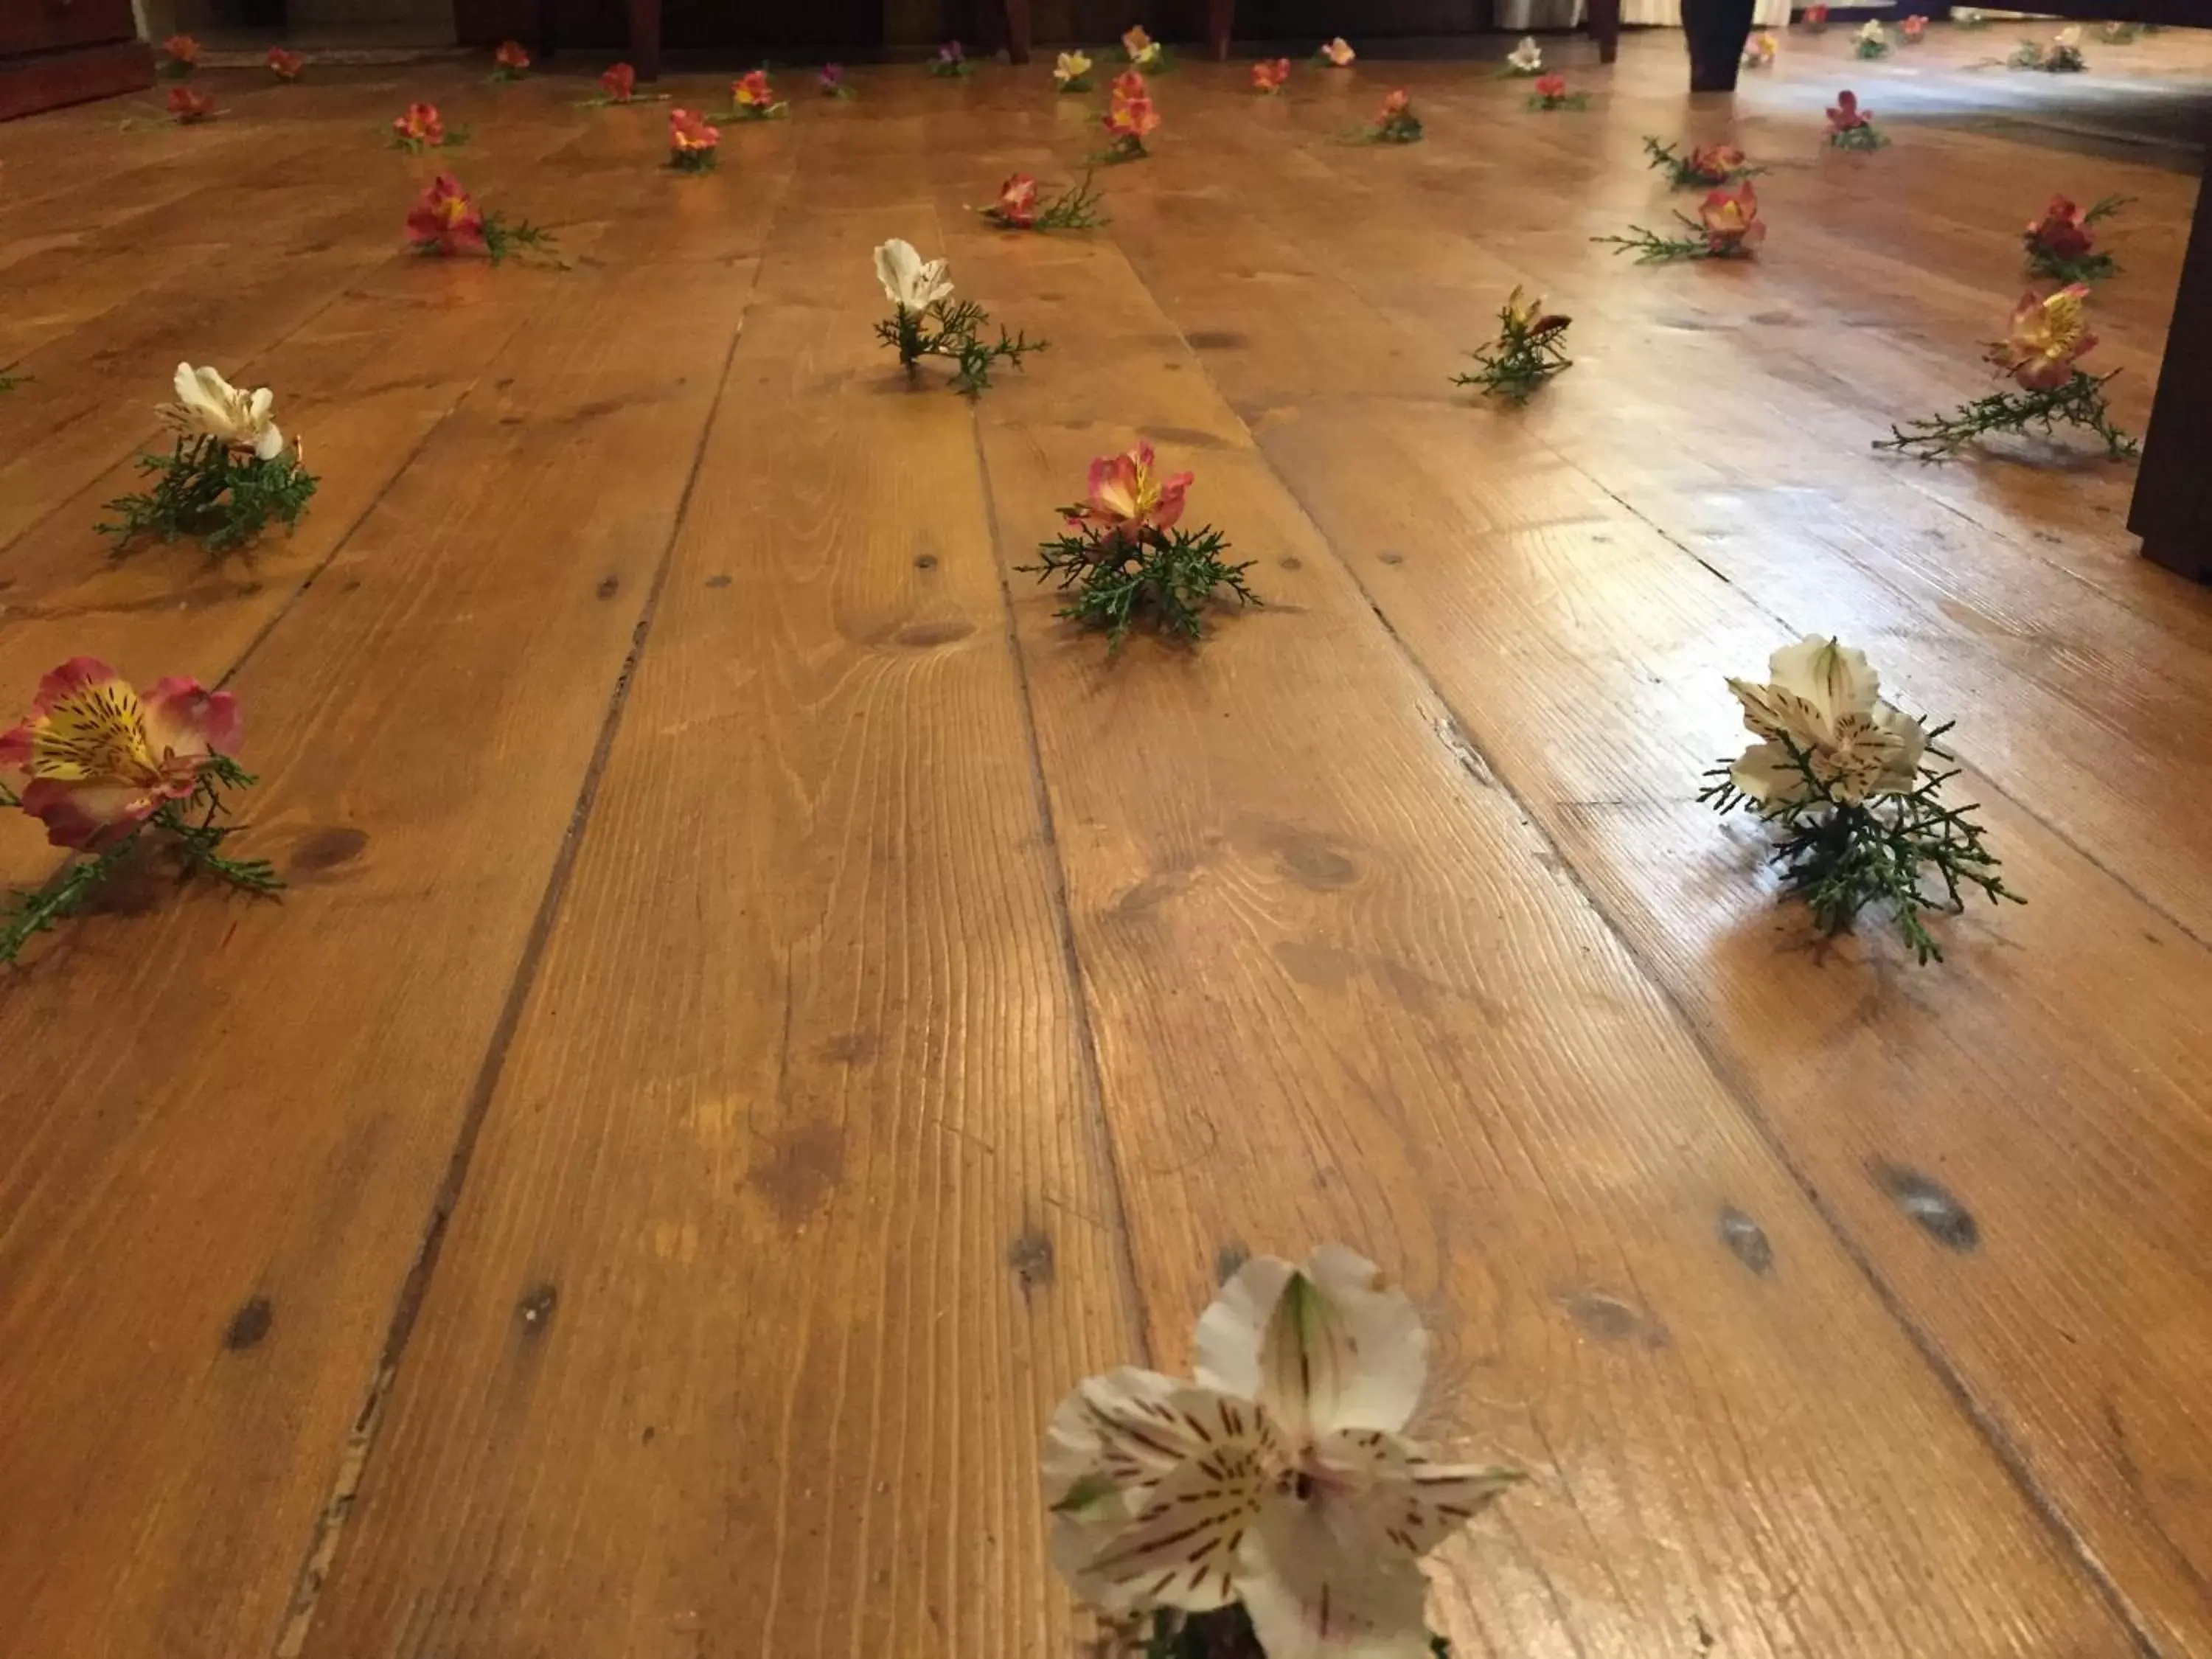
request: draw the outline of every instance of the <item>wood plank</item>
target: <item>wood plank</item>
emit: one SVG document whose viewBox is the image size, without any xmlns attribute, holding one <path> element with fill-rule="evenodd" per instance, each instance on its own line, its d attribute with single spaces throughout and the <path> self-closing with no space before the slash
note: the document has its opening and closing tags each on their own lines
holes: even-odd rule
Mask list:
<svg viewBox="0 0 2212 1659">
<path fill-rule="evenodd" d="M 0 1376 L 0 1589 L 16 1639 L 40 1651 L 234 1656 L 272 1646 L 489 1052 L 496 1046 L 507 988 L 559 862 L 601 722 L 645 608 L 748 287 L 742 271 L 648 266 L 572 278 L 569 301 L 459 411 L 235 679 L 264 787 L 253 805 L 254 839 L 295 881 L 282 904 L 244 905 L 204 891 L 168 897 L 154 914 L 82 921 L 0 1000 L 0 1036 L 40 1090 L 9 1096 L 3 1130 L 15 1151 L 0 1180 L 0 1340 L 16 1358 Z"/>
<path fill-rule="evenodd" d="M 779 237 L 762 274 L 766 301 L 733 360 L 669 574 L 562 913 L 520 1022 L 358 1504 L 303 1652 L 927 1653 L 1002 1659 L 1073 1650 L 1068 1608 L 1043 1559 L 1034 1462 L 1037 1431 L 1066 1381 L 1139 1352 L 1125 1298 L 1121 1231 L 1081 1029 L 967 406 L 941 388 L 907 392 L 859 313 L 872 242 L 893 229 L 933 240 L 913 211 L 811 214 Z M 836 146 L 812 150 L 794 192 L 838 170 Z M 542 1328 L 517 1315 L 539 1285 L 553 1310 Z"/>
</svg>

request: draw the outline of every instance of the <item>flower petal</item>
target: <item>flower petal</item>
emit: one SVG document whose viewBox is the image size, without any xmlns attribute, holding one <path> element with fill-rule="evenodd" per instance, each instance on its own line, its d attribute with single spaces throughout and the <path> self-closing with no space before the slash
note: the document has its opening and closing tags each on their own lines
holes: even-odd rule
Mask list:
<svg viewBox="0 0 2212 1659">
<path fill-rule="evenodd" d="M 226 691 L 209 691 L 196 680 L 186 677 L 165 677 L 146 690 L 143 699 L 143 722 L 148 744 L 156 758 L 167 754 L 183 758 L 198 758 L 215 750 L 228 752 L 235 748 L 240 729 L 234 694 Z"/>
<path fill-rule="evenodd" d="M 1252 1375 L 1256 1386 L 1249 1392 L 1293 1439 L 1354 1427 L 1397 1431 L 1412 1418 L 1425 1380 L 1427 1336 L 1410 1302 L 1373 1263 L 1340 1244 L 1316 1249 L 1303 1269 L 1284 1273 L 1285 1264 L 1267 1258 L 1246 1264 L 1200 1320 L 1199 1345 L 1200 1381 L 1236 1388 L 1232 1376 Z M 1248 1351 L 1254 1323 L 1261 1328 L 1258 1353 L 1248 1373 L 1237 1366 Z"/>
<path fill-rule="evenodd" d="M 1268 1659 L 1431 1659 L 1425 1621 L 1426 1582 L 1413 1555 L 1394 1546 L 1340 1505 L 1279 1503 L 1268 1504 L 1245 1543 L 1237 1576 L 1237 1591 Z"/>
<path fill-rule="evenodd" d="M 1861 651 L 1843 647 L 1833 638 L 1808 634 L 1796 644 L 1778 649 L 1770 659 L 1770 679 L 1774 686 L 1785 689 L 1813 704 L 1829 725 L 1844 714 L 1870 712 L 1879 693 L 1879 677 Z"/>
<path fill-rule="evenodd" d="M 1419 1558 L 1524 1479 L 1517 1471 L 1498 1468 L 1434 1463 L 1420 1446 L 1397 1435 L 1361 1429 L 1328 1436 L 1315 1446 L 1310 1468 L 1328 1495 L 1320 1501 L 1331 1510 L 1347 1510 L 1352 1522 L 1371 1529 L 1383 1542 Z"/>
<path fill-rule="evenodd" d="M 1787 750 L 1778 742 L 1764 741 L 1749 747 L 1730 769 L 1730 781 L 1735 788 L 1762 806 L 1796 799 L 1809 793 L 1811 787 L 1800 770 L 1791 762 Z"/>
</svg>

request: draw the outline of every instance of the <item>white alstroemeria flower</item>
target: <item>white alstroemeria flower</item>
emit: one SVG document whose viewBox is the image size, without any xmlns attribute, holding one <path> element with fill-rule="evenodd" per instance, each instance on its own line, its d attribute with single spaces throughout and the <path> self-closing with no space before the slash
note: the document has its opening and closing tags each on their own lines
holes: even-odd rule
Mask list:
<svg viewBox="0 0 2212 1659">
<path fill-rule="evenodd" d="M 1094 64 L 1087 54 L 1079 51 L 1062 52 L 1058 54 L 1054 72 L 1054 80 L 1063 86 L 1088 74 Z"/>
<path fill-rule="evenodd" d="M 953 284 L 945 277 L 946 264 L 943 259 L 924 262 L 915 249 L 902 240 L 894 239 L 878 246 L 874 253 L 876 272 L 886 293 L 895 305 L 916 314 L 952 295 Z"/>
<path fill-rule="evenodd" d="M 2063 27 L 2054 37 L 2053 45 L 2058 48 L 2079 50 L 2083 39 L 2083 30 L 2077 23 Z"/>
<path fill-rule="evenodd" d="M 1863 41 L 1887 44 L 1887 34 L 1882 24 L 1879 20 L 1869 19 L 1862 27 L 1856 37 Z"/>
<path fill-rule="evenodd" d="M 1857 805 L 1872 797 L 1910 792 L 1929 741 L 1923 724 L 1880 698 L 1879 677 L 1862 653 L 1818 635 L 1807 635 L 1796 644 L 1777 650 L 1770 659 L 1770 683 L 1761 685 L 1731 678 L 1729 685 L 1745 709 L 1745 726 L 1765 740 L 1753 745 L 1735 763 L 1730 778 L 1738 789 L 1760 804 L 1782 804 L 1804 797 L 1808 787 L 1782 740 L 1785 738 L 1807 757 L 1816 776 L 1845 805 Z"/>
<path fill-rule="evenodd" d="M 1268 1256 L 1247 1261 L 1199 1321 L 1194 1382 L 1127 1367 L 1083 1382 L 1061 1401 L 1048 1429 L 1043 1462 L 1055 1564 L 1085 1600 L 1111 1613 L 1164 1607 L 1200 1613 L 1241 1601 L 1270 1659 L 1429 1659 L 1421 1556 L 1521 1477 L 1510 1471 L 1434 1463 L 1403 1434 L 1425 1382 L 1427 1336 L 1409 1299 L 1357 1253 L 1334 1244 L 1316 1250 L 1303 1267 Z"/>
<path fill-rule="evenodd" d="M 1523 74 L 1532 74 L 1540 70 L 1542 64 L 1541 48 L 1533 36 L 1524 36 L 1506 60 L 1517 71 Z"/>
<path fill-rule="evenodd" d="M 249 393 L 229 384 L 216 368 L 179 363 L 173 380 L 178 401 L 162 410 L 172 424 L 190 434 L 215 436 L 234 449 L 249 449 L 262 460 L 274 459 L 285 447 L 283 434 L 270 418 L 274 394 L 265 387 Z"/>
</svg>

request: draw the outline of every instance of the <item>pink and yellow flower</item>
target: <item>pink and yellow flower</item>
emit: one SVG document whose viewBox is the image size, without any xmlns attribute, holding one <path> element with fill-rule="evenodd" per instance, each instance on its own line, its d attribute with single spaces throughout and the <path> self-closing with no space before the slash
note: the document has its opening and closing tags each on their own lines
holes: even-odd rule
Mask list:
<svg viewBox="0 0 2212 1659">
<path fill-rule="evenodd" d="M 626 105 L 634 100 L 637 72 L 629 63 L 616 63 L 603 72 L 599 81 L 604 94 L 610 102 Z"/>
<path fill-rule="evenodd" d="M 1831 136 L 1869 126 L 1871 112 L 1861 108 L 1854 93 L 1848 89 L 1839 92 L 1837 105 L 1827 109 L 1826 116 Z"/>
<path fill-rule="evenodd" d="M 168 37 L 163 43 L 163 49 L 172 72 L 189 72 L 198 62 L 201 49 L 198 42 L 191 35 L 179 33 Z"/>
<path fill-rule="evenodd" d="M 240 727 L 233 695 L 209 691 L 191 678 L 165 678 L 140 692 L 96 659 L 79 656 L 44 676 L 24 720 L 0 736 L 0 769 L 21 771 L 27 781 L 21 793 L 22 809 L 45 823 L 51 845 L 96 853 L 122 840 L 167 802 L 188 798 L 215 754 L 234 747 Z"/>
<path fill-rule="evenodd" d="M 1146 138 L 1161 125 L 1161 119 L 1149 95 L 1143 76 L 1133 70 L 1117 77 L 1112 84 L 1111 102 L 1103 122 L 1108 134 L 1118 142 L 1141 149 Z"/>
<path fill-rule="evenodd" d="M 1121 43 L 1129 63 L 1135 65 L 1148 65 L 1158 62 L 1162 48 L 1141 25 L 1134 25 L 1121 36 Z"/>
<path fill-rule="evenodd" d="M 1753 34 L 1747 41 L 1742 62 L 1747 65 L 1756 68 L 1771 68 L 1778 55 L 1778 46 L 1776 37 L 1770 32 L 1762 31 Z"/>
<path fill-rule="evenodd" d="M 181 85 L 172 88 L 168 95 L 167 106 L 169 114 L 179 125 L 195 125 L 210 119 L 216 112 L 213 95 L 198 92 L 189 87 Z"/>
<path fill-rule="evenodd" d="M 2007 338 L 1992 356 L 2027 391 L 2051 391 L 2067 383 L 2076 371 L 2076 361 L 2098 344 L 2098 336 L 2088 331 L 2084 306 L 2091 292 L 2087 284 L 2075 283 L 2039 299 L 2033 291 L 2024 294 L 2013 312 Z"/>
<path fill-rule="evenodd" d="M 1693 146 L 1687 157 L 1687 164 L 1699 180 L 1713 186 L 1726 185 L 1746 163 L 1747 155 L 1740 147 L 1725 144 Z"/>
<path fill-rule="evenodd" d="M 1563 75 L 1557 72 L 1550 72 L 1538 77 L 1534 83 L 1534 93 L 1540 99 L 1547 102 L 1565 99 L 1567 94 L 1566 82 Z"/>
<path fill-rule="evenodd" d="M 2092 252 L 2094 238 L 2083 211 L 2073 201 L 2061 194 L 2052 196 L 2040 220 L 2030 222 L 2026 230 L 2033 247 L 2061 261 L 2082 258 Z"/>
<path fill-rule="evenodd" d="M 1093 459 L 1088 474 L 1088 502 L 1070 517 L 1070 525 L 1088 522 L 1099 526 L 1109 538 L 1135 542 L 1148 531 L 1165 532 L 1177 524 L 1184 511 L 1186 494 L 1195 476 L 1188 471 L 1161 478 L 1157 472 L 1155 453 L 1149 442 L 1141 441 L 1119 455 Z"/>
<path fill-rule="evenodd" d="M 732 82 L 732 91 L 734 108 L 765 112 L 775 106 L 776 99 L 768 72 L 763 69 L 756 69 Z"/>
<path fill-rule="evenodd" d="M 1387 94 L 1379 112 L 1380 118 L 1386 121 L 1407 112 L 1410 106 L 1410 95 L 1406 88 L 1395 88 Z"/>
<path fill-rule="evenodd" d="M 426 102 L 410 103 L 404 113 L 392 122 L 393 131 L 399 140 L 410 145 L 426 147 L 442 147 L 446 142 L 446 135 L 440 112 L 434 105 Z"/>
<path fill-rule="evenodd" d="M 1264 94 L 1278 94 L 1289 79 L 1291 67 L 1290 61 L 1286 57 L 1272 60 L 1261 60 L 1252 64 L 1250 73 L 1252 84 L 1255 91 Z"/>
<path fill-rule="evenodd" d="M 1808 4 L 1802 8 L 1801 15 L 1802 20 L 1808 27 L 1817 30 L 1825 28 L 1829 21 L 1830 13 L 1829 5 L 1816 0 L 1815 3 Z"/>
<path fill-rule="evenodd" d="M 1700 207 L 1699 216 L 1709 253 L 1723 256 L 1755 250 L 1765 240 L 1767 228 L 1760 218 L 1759 204 L 1753 183 L 1746 179 L 1733 190 L 1716 189 L 1708 193 Z"/>
<path fill-rule="evenodd" d="M 1009 227 L 1025 229 L 1033 228 L 1037 218 L 1039 188 L 1036 179 L 1030 174 L 1017 173 L 1003 182 L 998 200 L 990 210 L 992 216 Z"/>
<path fill-rule="evenodd" d="M 494 58 L 496 70 L 510 76 L 519 76 L 529 69 L 532 60 L 526 49 L 518 41 L 510 39 L 503 41 L 495 51 Z"/>
<path fill-rule="evenodd" d="M 1905 40 L 1910 43 L 1917 43 L 1923 38 L 1929 21 L 1925 15 L 1913 15 L 1902 19 L 1899 25 L 1900 31 Z"/>
<path fill-rule="evenodd" d="M 1320 54 L 1332 68 L 1348 68 L 1357 57 L 1355 51 L 1342 36 L 1332 38 L 1320 50 Z"/>
<path fill-rule="evenodd" d="M 719 145 L 720 135 L 718 128 L 709 124 L 702 114 L 676 106 L 670 112 L 670 142 L 672 157 L 681 164 L 684 158 L 697 156 L 713 152 Z"/>
<path fill-rule="evenodd" d="M 487 251 L 483 214 L 453 176 L 441 173 L 408 214 L 405 225 L 416 248 L 448 257 Z"/>
<path fill-rule="evenodd" d="M 306 61 L 302 54 L 278 46 L 270 47 L 266 60 L 267 66 L 278 80 L 288 82 L 296 80 L 303 69 Z"/>
</svg>

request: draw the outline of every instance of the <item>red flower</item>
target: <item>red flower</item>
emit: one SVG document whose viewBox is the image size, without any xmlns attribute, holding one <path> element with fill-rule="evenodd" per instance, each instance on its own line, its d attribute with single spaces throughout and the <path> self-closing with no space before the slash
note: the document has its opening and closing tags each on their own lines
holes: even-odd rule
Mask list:
<svg viewBox="0 0 2212 1659">
<path fill-rule="evenodd" d="M 1142 74 L 1133 68 L 1115 77 L 1109 87 L 1110 96 L 1115 100 L 1125 100 L 1148 96 L 1148 88 Z"/>
<path fill-rule="evenodd" d="M 1899 26 L 1902 33 L 1907 41 L 1918 41 L 1923 36 L 1929 20 L 1925 15 L 1913 15 L 1903 18 Z"/>
<path fill-rule="evenodd" d="M 1542 100 L 1550 100 L 1564 98 L 1566 94 L 1566 83 L 1563 75 L 1554 72 L 1543 75 L 1534 81 L 1534 91 Z"/>
<path fill-rule="evenodd" d="M 1747 157 L 1743 150 L 1733 145 L 1716 144 L 1693 147 L 1688 155 L 1687 164 L 1699 180 L 1716 186 L 1725 184 L 1745 163 Z"/>
<path fill-rule="evenodd" d="M 2077 205 L 2063 195 L 2053 195 L 2041 220 L 2029 223 L 2027 233 L 2033 247 L 2060 260 L 2079 259 L 2091 252 L 2094 238 Z"/>
<path fill-rule="evenodd" d="M 1286 82 L 1291 69 L 1287 57 L 1273 60 L 1260 60 L 1251 66 L 1251 81 L 1255 90 L 1264 94 L 1277 93 Z"/>
<path fill-rule="evenodd" d="M 410 105 L 404 113 L 393 120 L 393 131 L 402 141 L 429 147 L 441 147 L 447 140 L 440 113 L 435 106 L 426 102 L 416 102 Z"/>
<path fill-rule="evenodd" d="M 1861 110 L 1853 91 L 1839 91 L 1838 105 L 1828 108 L 1826 113 L 1830 132 L 1836 133 L 1862 128 L 1869 125 L 1870 111 Z"/>
<path fill-rule="evenodd" d="M 672 109 L 670 118 L 670 140 L 672 151 L 678 155 L 690 155 L 715 149 L 720 138 L 719 129 L 708 124 L 702 114 L 678 107 Z"/>
<path fill-rule="evenodd" d="M 1035 177 L 1018 172 L 1002 184 L 1000 195 L 992 211 L 1000 222 L 1011 227 L 1027 229 L 1034 227 L 1037 216 L 1039 187 Z"/>
<path fill-rule="evenodd" d="M 405 225 L 416 248 L 448 257 L 486 251 L 483 215 L 454 177 L 441 173 L 408 214 Z"/>
<path fill-rule="evenodd" d="M 766 70 L 756 69 L 732 83 L 734 106 L 767 110 L 774 106 L 775 100 L 769 76 Z"/>
<path fill-rule="evenodd" d="M 599 82 L 605 95 L 611 102 L 625 104 L 632 100 L 636 78 L 636 72 L 632 65 L 626 63 L 616 63 L 602 73 Z"/>
<path fill-rule="evenodd" d="M 189 87 L 180 85 L 170 89 L 167 100 L 167 109 L 173 120 L 181 125 L 192 125 L 205 121 L 215 113 L 215 101 L 212 95 L 198 92 Z"/>
<path fill-rule="evenodd" d="M 1133 96 L 1124 97 L 1120 92 L 1118 87 L 1103 122 L 1106 131 L 1115 139 L 1131 142 L 1140 147 L 1145 138 L 1159 126 L 1161 119 L 1148 95 L 1141 92 Z"/>
<path fill-rule="evenodd" d="M 1408 91 L 1404 88 L 1397 88 L 1388 94 L 1381 107 L 1380 118 L 1386 121 L 1406 112 L 1409 108 L 1410 98 Z"/>
<path fill-rule="evenodd" d="M 178 33 L 171 36 L 163 43 L 163 50 L 173 64 L 188 68 L 197 64 L 200 52 L 199 43 L 189 34 Z"/>
<path fill-rule="evenodd" d="M 0 769 L 19 770 L 29 780 L 20 793 L 22 810 L 44 822 L 52 845 L 93 852 L 114 845 L 166 803 L 191 796 L 213 752 L 234 748 L 240 728 L 232 694 L 209 691 L 190 678 L 166 678 L 139 692 L 97 659 L 79 656 L 44 676 L 26 719 L 0 736 Z"/>
<path fill-rule="evenodd" d="M 1802 15 L 1803 21 L 1809 25 L 1816 27 L 1826 25 L 1829 19 L 1829 5 L 1817 3 L 1804 6 Z"/>
<path fill-rule="evenodd" d="M 1752 181 L 1746 179 L 1733 191 L 1717 189 L 1709 192 L 1701 206 L 1699 216 L 1709 251 L 1718 255 L 1755 249 L 1765 239 L 1767 228 L 1759 217 L 1759 204 Z"/>
<path fill-rule="evenodd" d="M 1147 529 L 1164 532 L 1173 527 L 1183 514 L 1186 493 L 1195 475 L 1187 471 L 1161 480 L 1156 474 L 1154 450 L 1149 443 L 1141 441 L 1128 451 L 1115 456 L 1093 459 L 1088 475 L 1088 502 L 1070 519 L 1071 524 L 1087 520 L 1103 527 L 1110 538 L 1139 540 Z"/>
<path fill-rule="evenodd" d="M 271 46 L 267 56 L 267 66 L 281 81 L 289 82 L 296 80 L 306 62 L 302 55 L 279 46 Z"/>
<path fill-rule="evenodd" d="M 527 70 L 531 63 L 530 54 L 520 43 L 512 39 L 502 42 L 495 52 L 495 64 L 501 70 L 516 74 Z"/>
</svg>

